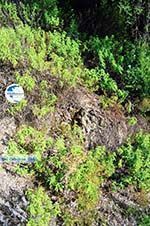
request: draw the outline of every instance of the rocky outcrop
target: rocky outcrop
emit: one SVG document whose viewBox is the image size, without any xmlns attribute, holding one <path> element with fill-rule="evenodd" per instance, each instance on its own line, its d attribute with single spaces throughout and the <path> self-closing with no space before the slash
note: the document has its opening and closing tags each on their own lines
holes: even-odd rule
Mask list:
<svg viewBox="0 0 150 226">
<path fill-rule="evenodd" d="M 108 110 L 105 110 L 100 107 L 99 101 L 99 97 L 93 93 L 89 93 L 86 89 L 82 88 L 73 88 L 68 90 L 61 96 L 59 101 L 57 105 L 57 109 L 55 115 L 55 119 L 59 125 L 62 121 L 72 124 L 76 123 L 82 128 L 85 139 L 86 148 L 93 148 L 99 145 L 105 145 L 109 149 L 114 150 L 123 143 L 127 136 L 127 130 L 126 119 L 121 111 L 118 106 L 116 106 Z"/>
<path fill-rule="evenodd" d="M 0 154 L 4 154 L 7 146 L 8 141 L 13 134 L 14 134 L 16 130 L 16 126 L 15 121 L 13 117 L 3 117 L 5 118 L 1 119 L 0 124 Z"/>
<path fill-rule="evenodd" d="M 3 226 L 7 226 L 18 225 L 16 226 L 22 225 L 20 226 L 26 225 L 27 220 L 28 216 L 26 208 L 27 208 L 28 202 L 26 199 L 24 192 L 30 185 L 31 187 L 31 180 L 28 179 L 17 175 L 13 175 L 12 173 L 7 170 L 3 169 L 1 169 L 0 174 L 0 225 Z"/>
</svg>

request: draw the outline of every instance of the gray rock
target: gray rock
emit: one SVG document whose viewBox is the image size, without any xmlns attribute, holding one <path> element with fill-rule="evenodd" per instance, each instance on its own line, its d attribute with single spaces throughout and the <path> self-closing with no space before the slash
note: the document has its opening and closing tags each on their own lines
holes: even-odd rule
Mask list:
<svg viewBox="0 0 150 226">
<path fill-rule="evenodd" d="M 5 171 L 4 169 L 0 171 L 0 225 L 5 226 L 5 225 L 10 226 L 15 226 L 22 225 L 20 226 L 26 225 L 27 220 L 28 216 L 26 208 L 27 208 L 28 202 L 26 199 L 24 192 L 28 187 L 32 186 L 31 180 L 27 178 L 21 177 L 17 175 L 14 175 L 6 170 Z"/>
<path fill-rule="evenodd" d="M 72 124 L 75 122 L 82 128 L 85 139 L 85 143 L 87 148 L 92 148 L 98 145 L 105 145 L 107 148 L 112 150 L 115 149 L 123 143 L 127 136 L 127 130 L 126 119 L 121 111 L 118 106 L 117 106 L 106 111 L 100 107 L 99 101 L 99 97 L 93 93 L 89 93 L 86 89 L 82 88 L 72 88 L 63 93 L 57 105 L 57 110 L 55 114 L 55 122 L 56 120 L 58 125 L 62 122 L 66 122 Z"/>
<path fill-rule="evenodd" d="M 3 117 L 5 118 L 1 119 L 0 124 L 0 154 L 3 154 L 4 153 L 7 146 L 8 141 L 11 136 L 13 136 L 13 134 L 14 134 L 16 130 L 16 126 L 15 121 L 13 117 Z"/>
</svg>

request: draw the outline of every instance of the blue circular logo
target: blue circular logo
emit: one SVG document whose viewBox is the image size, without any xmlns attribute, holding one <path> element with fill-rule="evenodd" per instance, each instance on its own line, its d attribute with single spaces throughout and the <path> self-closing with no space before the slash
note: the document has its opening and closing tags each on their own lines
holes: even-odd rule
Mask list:
<svg viewBox="0 0 150 226">
<path fill-rule="evenodd" d="M 25 98 L 24 93 L 24 91 L 22 87 L 17 84 L 12 84 L 8 86 L 5 91 L 5 96 L 8 101 L 12 103 L 17 103 L 21 101 L 21 100 Z"/>
</svg>

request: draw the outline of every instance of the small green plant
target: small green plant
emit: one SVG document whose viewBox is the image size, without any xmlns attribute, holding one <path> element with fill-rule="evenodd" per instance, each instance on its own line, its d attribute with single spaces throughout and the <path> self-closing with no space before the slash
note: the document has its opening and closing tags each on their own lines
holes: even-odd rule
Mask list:
<svg viewBox="0 0 150 226">
<path fill-rule="evenodd" d="M 36 82 L 35 78 L 30 75 L 29 72 L 27 72 L 21 76 L 17 71 L 16 75 L 16 79 L 17 83 L 21 85 L 23 87 L 28 91 L 30 92 L 35 88 Z"/>
<path fill-rule="evenodd" d="M 123 56 L 121 54 L 123 49 L 122 46 L 119 46 L 119 42 L 117 42 L 114 38 L 114 36 L 110 37 L 107 36 L 103 39 L 101 39 L 97 37 L 93 37 L 89 40 L 88 45 L 89 45 L 91 50 L 95 51 L 94 52 L 97 56 L 99 60 L 99 63 L 100 67 L 108 72 L 109 68 L 115 72 L 122 74 L 123 70 L 122 64 L 123 60 Z M 116 50 L 117 49 L 116 53 L 114 50 Z"/>
<path fill-rule="evenodd" d="M 110 97 L 110 98 L 104 95 L 103 95 L 101 96 L 100 97 L 100 105 L 105 109 L 111 107 L 117 103 L 118 99 L 118 98 L 119 97 L 115 96 Z"/>
<path fill-rule="evenodd" d="M 124 60 L 124 69 L 126 72 L 126 76 L 124 77 L 123 78 L 126 88 L 127 89 L 128 89 L 130 94 L 132 95 L 136 94 L 137 97 L 137 95 L 140 97 L 149 97 L 150 92 L 149 94 L 150 74 L 150 70 L 149 55 L 150 49 L 148 43 L 145 41 L 141 42 L 138 42 L 134 44 L 127 42 L 125 46 L 126 56 Z"/>
<path fill-rule="evenodd" d="M 23 110 L 27 105 L 27 101 L 28 100 L 24 99 L 22 100 L 18 103 L 14 105 L 13 103 L 8 110 L 8 114 L 9 113 L 14 116 L 14 115 L 23 111 Z"/>
<path fill-rule="evenodd" d="M 116 165 L 117 165 L 118 170 L 116 170 L 123 173 L 118 174 L 114 174 L 114 177 L 118 180 L 117 183 L 124 186 L 130 185 L 134 185 L 134 186 L 147 191 L 150 189 L 150 171 L 149 173 L 150 167 L 150 151 L 149 153 L 150 147 L 150 134 L 141 132 L 136 135 L 136 136 L 134 141 L 130 141 L 125 145 L 118 149 L 118 159 L 119 159 Z M 123 169 L 127 169 L 125 173 Z"/>
<path fill-rule="evenodd" d="M 139 223 L 138 226 L 149 226 L 150 224 L 150 216 L 149 215 L 146 215 L 142 216 L 140 220 L 139 219 Z"/>
<path fill-rule="evenodd" d="M 16 5 L 7 1 L 3 1 L 3 0 L 0 3 L 0 22 L 1 20 L 0 24 L 4 26 L 16 26 L 24 24 L 22 22 L 18 16 L 17 12 L 17 8 Z"/>
<path fill-rule="evenodd" d="M 57 100 L 57 96 L 55 94 L 51 93 L 50 87 L 49 87 L 47 82 L 46 80 L 42 80 L 39 86 L 39 94 L 40 98 L 38 103 L 34 104 L 32 107 L 33 114 L 37 116 L 39 118 L 41 118 L 45 116 L 49 113 L 54 111 L 55 107 L 55 104 Z"/>
<path fill-rule="evenodd" d="M 138 105 L 138 109 L 143 113 L 149 112 L 150 110 L 150 98 L 149 97 L 145 98 L 147 97 L 143 98 L 143 99 Z"/>
<path fill-rule="evenodd" d="M 0 59 L 4 61 L 4 62 L 8 62 L 7 61 L 12 63 L 14 67 L 16 67 L 20 64 L 24 66 L 29 65 L 32 69 L 36 69 L 40 71 L 45 69 L 46 67 L 47 69 L 47 64 L 45 63 L 46 53 L 45 33 L 40 29 L 36 30 L 32 29 L 27 25 L 23 25 L 16 27 L 15 31 L 13 28 L 5 27 L 0 28 L 0 37 L 1 41 L 0 46 Z"/>
<path fill-rule="evenodd" d="M 14 140 L 11 140 L 9 144 L 8 152 L 12 154 L 15 153 L 20 153 L 22 152 L 28 154 L 33 154 L 39 159 L 41 159 L 43 153 L 50 145 L 51 147 L 52 139 L 50 138 L 46 139 L 45 134 L 44 132 L 40 131 L 37 130 L 30 126 L 22 125 L 20 129 L 18 131 L 14 138 Z"/>
<path fill-rule="evenodd" d="M 57 216 L 59 214 L 59 210 L 58 205 L 54 205 L 51 201 L 49 197 L 43 187 L 39 187 L 35 190 L 29 189 L 26 193 L 26 195 L 29 201 L 29 204 L 27 209 L 29 214 L 29 218 L 27 224 L 27 226 L 47 226 L 49 225 L 52 218 Z"/>
<path fill-rule="evenodd" d="M 90 151 L 83 162 L 79 164 L 75 171 L 69 176 L 69 180 L 68 187 L 73 190 L 77 192 L 78 196 L 78 200 L 79 210 L 84 209 L 84 211 L 87 211 L 94 208 L 97 203 L 98 202 L 100 193 L 99 192 L 100 185 L 102 184 L 103 180 L 110 176 L 114 173 L 113 156 L 109 155 L 107 156 L 105 148 L 101 148 L 99 147 L 94 151 Z"/>
<path fill-rule="evenodd" d="M 130 126 L 134 126 L 137 122 L 137 118 L 135 117 L 131 117 L 128 119 L 128 123 Z"/>
<path fill-rule="evenodd" d="M 63 82 L 71 85 L 75 85 L 82 72 L 82 67 L 81 69 L 82 63 L 80 49 L 80 42 L 74 40 L 69 37 L 66 36 L 68 35 L 64 32 L 60 33 L 61 32 L 55 32 L 53 33 L 51 32 L 47 35 L 49 35 L 48 54 L 51 58 L 50 65 L 50 70 L 53 75 L 58 76 L 62 79 Z"/>
</svg>

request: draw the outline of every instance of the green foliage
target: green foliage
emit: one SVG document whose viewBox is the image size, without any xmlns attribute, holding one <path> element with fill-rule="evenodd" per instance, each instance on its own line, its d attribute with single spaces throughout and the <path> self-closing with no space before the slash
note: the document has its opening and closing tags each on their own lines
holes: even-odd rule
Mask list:
<svg viewBox="0 0 150 226">
<path fill-rule="evenodd" d="M 88 153 L 84 160 L 69 177 L 69 181 L 68 185 L 70 189 L 76 191 L 78 195 L 79 209 L 84 209 L 84 211 L 94 208 L 99 199 L 100 192 L 99 190 L 100 186 L 105 178 L 105 179 L 110 176 L 114 173 L 114 169 L 113 160 L 114 160 L 113 155 L 108 155 L 106 152 L 105 148 L 98 147 L 95 151 L 93 150 Z"/>
<path fill-rule="evenodd" d="M 63 81 L 68 83 L 72 85 L 75 85 L 82 71 L 82 67 L 81 69 L 82 64 L 81 55 L 79 47 L 80 47 L 80 42 L 74 40 L 69 37 L 66 36 L 68 35 L 64 32 L 60 33 L 61 32 L 53 32 L 55 33 L 50 32 L 49 35 L 48 55 L 51 57 L 50 68 L 52 74 L 54 75 L 58 75 Z"/>
<path fill-rule="evenodd" d="M 137 122 L 137 118 L 135 117 L 130 117 L 128 120 L 128 124 L 131 126 L 135 125 Z"/>
<path fill-rule="evenodd" d="M 20 26 L 16 27 L 16 29 L 4 27 L 0 28 L 0 37 L 1 41 L 0 46 L 1 50 L 0 51 L 0 59 L 6 62 L 8 61 L 12 63 L 15 68 L 19 63 L 25 66 L 28 64 L 34 69 L 40 70 L 44 70 L 45 66 L 44 62 L 46 54 L 46 51 L 45 36 L 43 31 L 39 29 L 40 30 L 32 30 L 29 26 L 25 25 L 26 26 Z"/>
<path fill-rule="evenodd" d="M 58 206 L 57 205 L 53 205 L 51 201 L 43 187 L 39 187 L 35 190 L 29 189 L 26 193 L 27 197 L 29 201 L 28 211 L 29 213 L 29 218 L 27 224 L 27 226 L 47 226 L 49 225 L 52 218 L 52 217 L 56 217 L 59 212 Z"/>
<path fill-rule="evenodd" d="M 72 129 L 68 124 L 62 125 L 63 136 L 54 140 L 51 138 L 46 138 L 44 133 L 29 126 L 22 126 L 17 133 L 14 140 L 10 141 L 9 145 L 8 154 L 15 154 L 32 154 L 38 158 L 36 162 L 31 166 L 33 167 L 28 166 L 28 171 L 26 165 L 23 167 L 24 171 L 30 172 L 38 178 L 42 179 L 44 185 L 48 187 L 53 194 L 61 195 L 64 202 L 62 206 L 60 201 L 60 210 L 63 217 L 64 214 L 64 221 L 77 222 L 92 222 L 94 219 L 93 214 L 98 203 L 102 184 L 114 173 L 114 155 L 107 152 L 105 148 L 99 147 L 86 153 L 84 150 L 84 146 L 83 136 L 80 129 L 76 124 Z M 34 218 L 36 223 L 36 216 L 39 215 L 39 211 L 34 210 L 40 205 L 41 205 L 43 215 L 42 219 L 46 221 L 47 217 L 44 214 L 43 204 L 40 204 L 42 195 L 45 195 L 39 193 L 39 197 L 34 203 L 32 199 L 36 198 L 36 194 L 31 196 L 30 205 L 31 219 L 28 221 L 33 224 L 32 218 Z M 74 216 L 70 213 L 67 213 L 66 197 L 63 194 L 73 192 L 76 203 L 76 210 L 79 214 Z M 50 150 L 50 155 L 46 154 L 45 150 Z M 24 172 L 18 169 L 17 168 L 17 172 Z"/>
<path fill-rule="evenodd" d="M 40 160 L 44 151 L 50 146 L 52 141 L 51 138 L 47 139 L 46 140 L 44 132 L 40 131 L 37 130 L 32 127 L 24 125 L 22 125 L 22 126 L 18 131 L 13 141 L 9 144 L 8 153 L 18 153 L 19 149 L 21 153 L 21 151 L 24 150 L 23 152 L 29 154 L 33 154 Z"/>
<path fill-rule="evenodd" d="M 26 89 L 26 90 L 30 92 L 35 88 L 36 82 L 35 78 L 32 77 L 29 73 L 30 72 L 27 72 L 21 76 L 19 73 L 16 73 L 16 79 L 17 83 Z"/>
<path fill-rule="evenodd" d="M 54 111 L 55 104 L 57 100 L 57 96 L 52 93 L 51 92 L 49 88 L 48 84 L 46 80 L 42 80 L 40 84 L 39 85 L 39 90 L 38 90 L 40 97 L 39 103 L 33 105 L 32 108 L 33 114 L 39 118 L 41 118 L 45 116 L 49 113 Z"/>
<path fill-rule="evenodd" d="M 139 104 L 138 106 L 139 110 L 143 113 L 145 113 L 150 111 L 150 98 L 148 97 L 149 98 L 145 98 L 147 97 L 143 98 L 143 99 Z"/>
<path fill-rule="evenodd" d="M 20 57 L 21 53 L 21 45 L 20 41 L 17 40 L 15 30 L 11 28 L 2 27 L 1 29 L 0 27 L 0 41 L 1 39 L 0 46 L 0 59 L 7 62 L 7 61 L 11 61 L 14 66 L 16 66 L 17 62 Z"/>
<path fill-rule="evenodd" d="M 48 0 L 44 1 L 36 0 L 27 1 L 17 5 L 6 1 L 1 1 L 0 6 L 0 61 L 4 64 L 11 63 L 15 71 L 15 79 L 34 99 L 32 106 L 24 100 L 15 105 L 10 105 L 9 113 L 14 116 L 28 107 L 41 124 L 45 116 L 55 111 L 55 105 L 57 101 L 57 93 L 50 81 L 53 75 L 58 82 L 58 87 L 64 88 L 77 85 L 86 86 L 91 90 L 101 94 L 100 99 L 100 106 L 106 109 L 116 104 L 120 106 L 127 96 L 142 99 L 138 107 L 143 113 L 148 113 L 149 109 L 150 81 L 149 45 L 145 38 L 141 40 L 131 40 L 130 32 L 135 33 L 134 28 L 140 29 L 141 23 L 141 16 L 145 18 L 143 25 L 146 32 L 146 25 L 147 12 L 140 0 L 137 3 L 125 0 L 112 1 L 110 5 L 108 0 L 101 0 L 93 10 L 95 21 L 102 15 L 95 28 L 101 27 L 99 35 L 88 36 L 78 31 L 79 24 L 76 19 L 75 11 L 71 7 L 69 0 L 62 4 L 56 0 Z M 112 184 L 122 187 L 131 185 L 138 189 L 147 192 L 150 188 L 150 135 L 141 132 L 113 153 L 109 153 L 104 147 L 98 147 L 93 150 L 86 151 L 84 145 L 84 138 L 81 130 L 76 124 L 70 126 L 64 123 L 57 125 L 58 131 L 54 134 L 55 139 L 48 136 L 46 127 L 41 130 L 23 124 L 9 142 L 7 151 L 9 155 L 25 156 L 33 154 L 38 160 L 31 165 L 23 164 L 18 166 L 17 172 L 32 173 L 43 185 L 49 189 L 50 194 L 54 195 L 58 201 L 52 202 L 42 187 L 26 192 L 30 203 L 28 208 L 29 216 L 28 226 L 48 225 L 53 217 L 60 216 L 65 225 L 92 225 L 97 213 L 97 207 L 104 184 L 108 185 Z M 131 114 L 134 104 L 130 99 L 125 105 L 127 112 Z M 139 225 L 143 226 L 149 224 L 149 216 L 144 216 Z M 128 120 L 129 125 L 134 125 L 138 120 L 133 116 Z M 74 201 L 74 212 L 69 206 Z M 102 26 L 102 18 L 107 25 Z M 70 8 L 70 13 L 63 14 Z M 77 16 L 82 20 L 83 15 Z M 137 38 L 139 34 L 132 34 Z"/>
<path fill-rule="evenodd" d="M 149 92 L 150 80 L 150 65 L 149 58 L 150 50 L 149 46 L 147 42 L 139 42 L 134 45 L 130 43 L 126 43 L 125 52 L 126 50 L 126 57 L 124 62 L 125 66 L 126 76 L 123 78 L 125 83 L 126 89 L 128 89 L 131 94 L 132 95 L 136 94 L 137 97 L 137 93 L 139 97 L 141 97 L 146 96 L 147 98 L 150 94 Z"/>
<path fill-rule="evenodd" d="M 113 94 L 115 93 L 120 99 L 121 102 L 124 101 L 127 96 L 128 93 L 124 90 L 119 89 L 119 87 L 116 80 L 113 79 L 113 75 L 117 76 L 119 81 L 120 79 L 121 81 L 121 74 L 122 76 L 124 70 L 123 65 L 124 59 L 123 50 L 123 46 L 116 40 L 114 36 L 108 37 L 107 35 L 105 38 L 93 37 L 88 40 L 90 41 L 85 42 L 84 49 L 84 54 L 89 54 L 94 56 L 94 61 L 98 62 L 97 63 L 96 67 L 91 69 L 92 70 L 87 70 L 89 73 L 88 79 L 89 77 L 88 83 L 92 83 L 95 86 L 103 91 L 104 93 Z M 93 72 L 91 77 L 90 72 Z"/>
<path fill-rule="evenodd" d="M 40 0 L 32 1 L 24 1 L 23 3 L 15 4 L 5 1 L 2 0 L 0 4 L 1 14 L 3 24 L 6 23 L 6 24 L 10 23 L 12 25 L 16 25 L 25 23 L 31 26 L 39 26 L 47 28 L 55 29 L 60 25 L 60 21 L 62 24 L 62 20 L 60 20 L 60 12 L 57 5 L 57 0 L 50 0 L 44 1 L 42 4 Z"/>
<path fill-rule="evenodd" d="M 2 26 L 9 26 L 13 27 L 15 26 L 22 25 L 22 21 L 20 19 L 17 14 L 17 9 L 16 5 L 11 3 L 7 1 L 1 0 L 0 5 L 0 26 L 1 24 L 0 28 Z"/>
<path fill-rule="evenodd" d="M 110 72 L 115 72 L 119 74 L 122 74 L 123 70 L 122 64 L 124 58 L 122 54 L 123 47 L 120 44 L 114 37 L 115 36 L 110 37 L 106 36 L 105 38 L 101 39 L 97 37 L 93 37 L 89 40 L 87 44 L 89 48 L 88 48 L 89 50 L 94 52 L 98 58 L 100 68 L 104 69 L 107 72 L 112 71 Z"/>
<path fill-rule="evenodd" d="M 141 132 L 137 134 L 133 143 L 131 141 L 129 142 L 125 145 L 118 149 L 118 160 L 116 165 L 118 165 L 118 171 L 124 173 L 119 173 L 119 175 L 116 174 L 115 177 L 118 178 L 120 185 L 133 185 L 141 189 L 149 190 L 150 188 L 150 138 L 150 134 L 145 134 Z M 126 172 L 123 172 L 123 169 L 126 169 Z"/>
<path fill-rule="evenodd" d="M 49 69 L 52 75 L 57 76 L 63 81 L 71 84 L 75 84 L 78 78 L 82 71 L 81 65 L 82 64 L 79 47 L 79 42 L 73 40 L 67 36 L 65 32 L 53 32 L 46 33 L 40 29 L 32 29 L 28 25 L 22 26 L 16 27 L 16 29 L 4 27 L 0 28 L 0 37 L 1 41 L 0 46 L 0 59 L 6 62 L 11 62 L 15 68 L 21 65 L 24 67 L 28 66 L 32 69 L 35 69 L 39 71 L 43 71 Z M 51 60 L 49 61 L 45 60 L 49 57 Z M 24 75 L 24 80 L 28 76 Z"/>
<path fill-rule="evenodd" d="M 102 107 L 102 108 L 106 109 L 110 107 L 113 107 L 116 103 L 117 105 L 118 97 L 116 96 L 111 96 L 110 98 L 104 95 L 101 95 L 100 98 L 100 104 Z"/>
<path fill-rule="evenodd" d="M 150 146 L 150 138 L 149 134 L 140 133 L 136 135 L 135 140 L 129 142 L 121 147 L 114 153 L 107 152 L 107 150 L 103 147 L 98 147 L 94 150 L 89 150 L 87 153 L 84 149 L 84 139 L 80 128 L 75 124 L 73 128 L 69 125 L 64 123 L 60 126 L 63 135 L 56 139 L 48 138 L 46 137 L 44 132 L 35 129 L 29 126 L 22 126 L 16 135 L 15 140 L 10 141 L 8 150 L 10 154 L 13 153 L 18 154 L 18 152 L 25 154 L 34 154 L 38 159 L 32 166 L 24 167 L 26 171 L 31 173 L 42 180 L 42 184 L 49 188 L 49 191 L 53 194 L 55 194 L 59 201 L 54 204 L 50 204 L 50 209 L 41 203 L 41 197 L 44 196 L 43 201 L 45 198 L 45 194 L 41 191 L 37 198 L 36 193 L 31 192 L 30 207 L 30 214 L 29 223 L 34 225 L 33 218 L 37 224 L 36 219 L 38 219 L 40 223 L 45 221 L 45 226 L 49 216 L 50 219 L 54 210 L 56 214 L 61 216 L 66 225 L 73 225 L 75 224 L 82 225 L 86 224 L 91 225 L 94 221 L 96 214 L 96 207 L 98 204 L 103 184 L 108 182 L 120 186 L 133 185 L 138 188 L 148 191 L 149 189 L 150 176 L 149 171 L 150 167 L 149 163 L 150 158 L 149 154 Z M 68 208 L 69 194 L 73 194 L 70 196 L 76 201 L 75 213 L 72 213 Z M 45 150 L 49 150 L 49 154 L 47 155 Z M 43 81 L 42 86 L 46 85 Z M 38 200 L 34 202 L 34 198 Z M 40 204 L 40 208 L 36 207 Z M 66 198 L 65 194 L 68 194 Z M 42 212 L 42 216 L 39 214 Z M 57 206 L 56 210 L 55 205 Z"/>
<path fill-rule="evenodd" d="M 142 217 L 141 218 L 139 222 L 138 226 L 149 226 L 150 224 L 150 216 L 149 215 L 145 215 Z"/>
<path fill-rule="evenodd" d="M 116 1 L 102 0 L 103 1 L 98 1 L 98 4 L 96 8 L 95 6 L 94 15 L 96 19 L 97 17 L 95 24 L 92 20 L 92 23 L 89 23 L 89 19 L 87 25 L 90 30 L 94 24 L 93 29 L 93 34 L 96 28 L 98 33 L 104 36 L 104 35 L 113 34 L 117 35 L 119 39 L 127 38 L 128 39 L 140 37 L 143 37 L 144 35 L 148 35 L 149 25 L 149 19 L 148 2 L 146 1 L 144 2 L 140 0 L 135 1 L 121 0 Z M 92 13 L 89 17 L 93 15 L 93 11 Z M 86 30 L 86 27 L 83 28 Z"/>
<path fill-rule="evenodd" d="M 13 116 L 17 113 L 21 113 L 27 105 L 27 100 L 24 99 L 22 100 L 18 103 L 16 104 L 12 104 L 8 110 L 7 110 L 9 114 L 13 115 Z"/>
<path fill-rule="evenodd" d="M 94 214 L 96 206 L 98 203 L 100 196 L 100 188 L 103 182 L 114 173 L 114 164 L 113 166 L 114 157 L 112 154 L 108 154 L 105 149 L 100 147 L 95 150 L 88 151 L 90 153 L 85 153 L 80 145 L 75 144 L 68 149 L 65 145 L 64 140 L 61 138 L 56 141 L 55 146 L 56 150 L 53 154 L 47 161 L 48 167 L 45 164 L 46 168 L 43 172 L 45 176 L 49 181 L 49 185 L 52 190 L 53 188 L 55 192 L 63 193 L 63 191 L 69 192 L 73 192 L 76 200 L 76 211 L 78 211 L 79 216 L 74 215 L 68 210 L 67 205 L 63 204 L 62 208 L 63 218 L 65 222 L 69 222 L 72 226 L 73 222 L 80 223 L 91 222 L 94 220 L 94 216 L 91 214 Z"/>
<path fill-rule="evenodd" d="M 144 41 L 140 41 L 133 43 L 125 40 L 120 42 L 113 36 L 110 37 L 106 36 L 105 38 L 93 37 L 86 41 L 84 49 L 85 59 L 87 54 L 94 56 L 94 61 L 97 61 L 96 69 L 98 73 L 94 77 L 95 81 L 99 80 L 99 86 L 104 92 L 111 93 L 115 93 L 124 100 L 128 94 L 132 96 L 138 93 L 139 96 L 149 96 L 150 74 L 149 56 L 150 50 L 148 42 Z M 121 83 L 123 87 L 124 85 L 124 90 L 121 90 L 119 87 Z M 95 68 L 91 69 L 94 70 Z M 115 79 L 114 81 L 113 76 Z"/>
<path fill-rule="evenodd" d="M 137 22 L 139 18 L 143 17 L 145 20 L 143 24 L 146 32 L 146 26 L 147 26 L 146 22 L 146 18 L 148 18 L 148 14 L 146 10 L 147 4 L 143 5 L 141 1 L 139 0 L 135 2 L 125 0 L 121 0 L 117 2 L 116 3 L 116 7 L 118 11 L 118 19 L 120 18 L 120 22 L 119 19 L 118 22 L 119 22 L 121 27 L 124 28 L 125 31 L 123 32 L 127 32 L 132 29 L 132 28 Z M 138 27 L 137 26 L 137 30 L 135 36 L 137 36 L 140 28 Z"/>
</svg>

